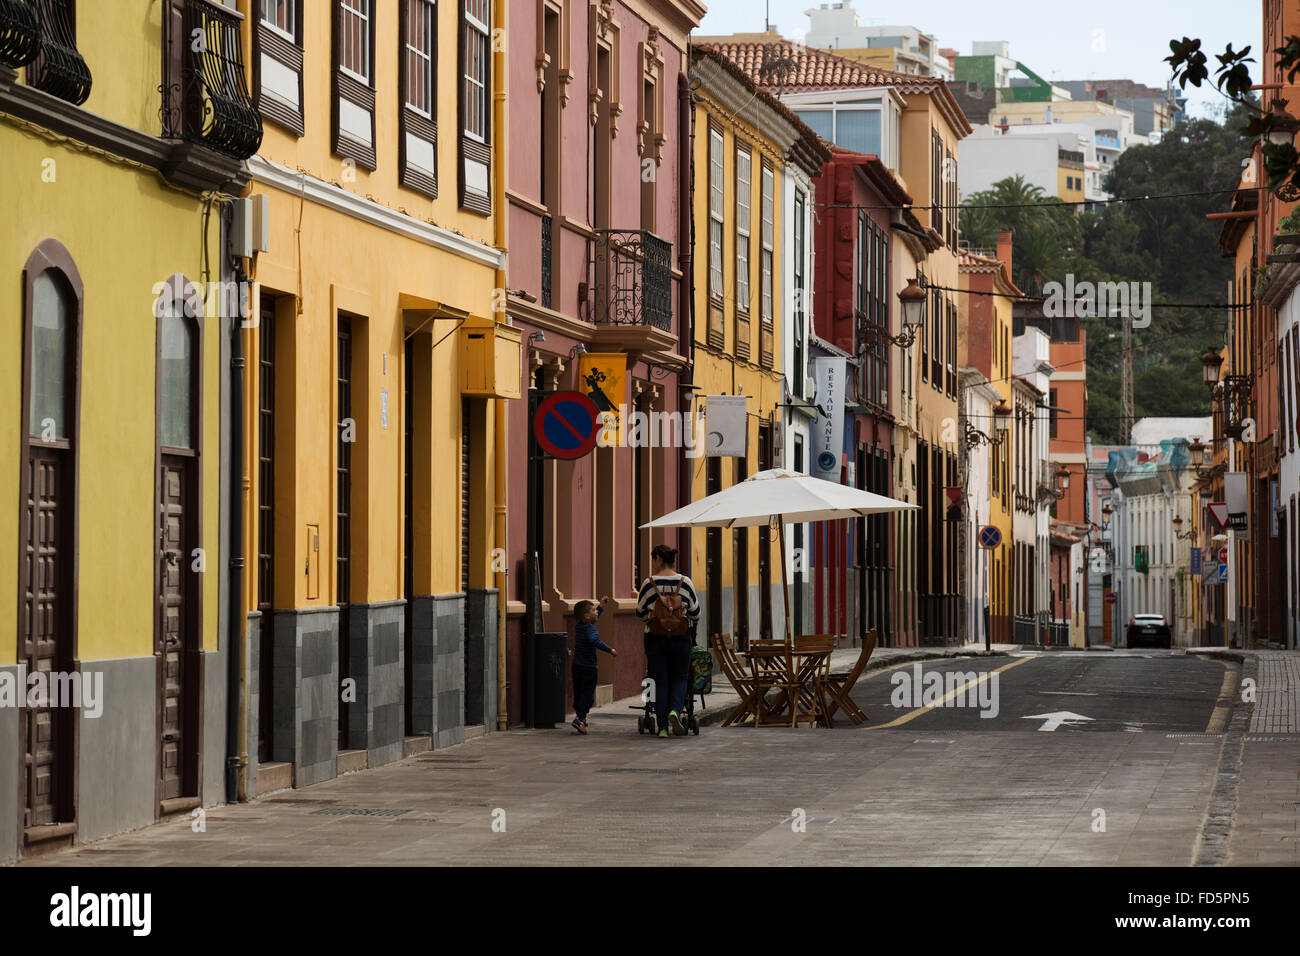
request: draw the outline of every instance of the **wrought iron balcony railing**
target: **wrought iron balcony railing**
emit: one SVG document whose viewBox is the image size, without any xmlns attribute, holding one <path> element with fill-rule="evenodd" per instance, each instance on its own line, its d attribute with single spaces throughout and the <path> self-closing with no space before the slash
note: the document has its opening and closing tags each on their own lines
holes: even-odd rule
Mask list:
<svg viewBox="0 0 1300 956">
<path fill-rule="evenodd" d="M 74 10 L 71 0 L 32 0 L 40 30 L 40 50 L 29 65 L 27 81 L 31 86 L 79 106 L 88 99 L 92 85 L 92 75 L 84 59 L 76 48 Z"/>
<path fill-rule="evenodd" d="M 40 28 L 36 8 L 24 0 L 0 0 L 0 63 L 15 69 L 28 65 L 40 52 Z"/>
<path fill-rule="evenodd" d="M 597 324 L 646 325 L 666 331 L 671 331 L 672 303 L 671 243 L 647 231 L 597 230 L 592 243 L 593 288 L 592 317 Z"/>
<path fill-rule="evenodd" d="M 245 159 L 257 152 L 262 140 L 262 122 L 246 86 L 240 31 L 243 15 L 211 0 L 166 0 L 167 9 L 176 13 L 164 27 L 164 50 L 165 78 L 160 90 L 163 99 L 160 114 L 164 138 L 181 139 L 198 143 L 234 159 Z"/>
</svg>

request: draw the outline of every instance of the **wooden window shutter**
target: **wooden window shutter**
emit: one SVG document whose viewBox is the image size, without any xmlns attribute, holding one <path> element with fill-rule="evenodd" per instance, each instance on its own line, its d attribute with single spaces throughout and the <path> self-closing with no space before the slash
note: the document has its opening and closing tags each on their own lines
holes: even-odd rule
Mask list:
<svg viewBox="0 0 1300 956">
<path fill-rule="evenodd" d="M 437 85 L 438 56 L 437 3 L 424 0 L 400 0 L 400 26 L 398 42 L 399 64 L 399 183 L 432 198 L 438 196 L 437 157 Z M 421 74 L 417 59 L 407 47 L 414 29 L 428 42 L 430 57 L 426 84 Z M 411 103 L 413 84 L 420 84 L 417 99 L 427 99 L 427 115 Z"/>
<path fill-rule="evenodd" d="M 263 21 L 260 0 L 253 5 L 252 24 L 252 60 L 253 96 L 258 110 L 264 118 L 301 137 L 305 132 L 303 73 L 303 10 L 306 0 L 297 0 L 293 5 L 287 30 L 280 30 Z"/>
<path fill-rule="evenodd" d="M 365 83 L 343 68 L 343 39 L 344 17 L 351 15 L 344 12 L 344 0 L 333 0 L 332 49 L 331 134 L 333 154 L 355 161 L 366 170 L 374 171 L 377 167 L 375 147 L 375 91 L 374 86 L 375 0 L 364 0 L 364 9 L 368 16 L 368 28 L 364 51 L 368 58 L 368 76 Z M 349 0 L 350 5 L 358 0 Z"/>
<path fill-rule="evenodd" d="M 491 90 L 492 27 L 489 0 L 456 0 L 460 3 L 459 18 L 458 102 L 459 106 L 458 154 L 459 206 L 484 215 L 491 215 L 492 125 Z M 469 76 L 472 69 L 477 82 L 471 82 Z"/>
</svg>

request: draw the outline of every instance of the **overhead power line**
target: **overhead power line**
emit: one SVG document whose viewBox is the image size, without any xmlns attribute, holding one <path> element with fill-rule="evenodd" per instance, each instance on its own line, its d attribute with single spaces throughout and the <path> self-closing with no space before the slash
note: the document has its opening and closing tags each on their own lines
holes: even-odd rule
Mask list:
<svg viewBox="0 0 1300 956">
<path fill-rule="evenodd" d="M 1269 187 L 1240 187 L 1235 186 L 1216 189 L 1164 194 L 1109 198 L 1101 200 L 1059 201 L 1027 203 L 982 203 L 911 205 L 886 204 L 814 203 L 821 209 L 860 209 L 888 211 L 899 210 L 915 211 L 919 210 L 982 209 L 1011 209 L 1030 208 L 1061 209 L 1082 206 L 1105 206 L 1113 204 L 1142 202 L 1221 195 L 1238 192 L 1261 191 Z"/>
</svg>

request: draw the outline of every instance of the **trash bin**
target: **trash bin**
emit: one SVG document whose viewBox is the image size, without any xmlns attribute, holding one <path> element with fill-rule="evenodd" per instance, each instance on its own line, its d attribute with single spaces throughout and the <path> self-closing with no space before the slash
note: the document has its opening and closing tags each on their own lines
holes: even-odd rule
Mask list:
<svg viewBox="0 0 1300 956">
<path fill-rule="evenodd" d="M 526 680 L 525 724 L 530 727 L 548 728 L 564 723 L 566 718 L 568 658 L 567 635 L 563 633 L 537 633 L 528 638 L 526 661 Z"/>
</svg>

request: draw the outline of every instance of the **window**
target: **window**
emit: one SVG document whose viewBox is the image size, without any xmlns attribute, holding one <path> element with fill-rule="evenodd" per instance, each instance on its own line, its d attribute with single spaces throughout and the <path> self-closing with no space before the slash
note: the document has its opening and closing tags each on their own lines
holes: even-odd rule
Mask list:
<svg viewBox="0 0 1300 956">
<path fill-rule="evenodd" d="M 335 0 L 333 29 L 334 61 L 332 100 L 333 152 L 371 171 L 377 168 L 375 149 L 375 92 L 373 84 L 374 36 L 371 15 L 371 0 Z"/>
<path fill-rule="evenodd" d="M 736 310 L 747 313 L 750 309 L 750 252 L 752 173 L 752 155 L 747 147 L 738 146 L 736 153 L 736 269 L 735 288 Z"/>
<path fill-rule="evenodd" d="M 260 20 L 291 42 L 297 42 L 298 29 L 297 8 L 297 0 L 260 0 L 261 12 Z"/>
<path fill-rule="evenodd" d="M 193 320 L 185 315 L 183 296 L 173 295 L 169 308 L 164 309 L 159 317 L 158 397 L 159 409 L 159 445 L 170 448 L 193 449 L 195 442 L 194 413 L 194 371 L 197 335 Z"/>
<path fill-rule="evenodd" d="M 399 147 L 400 151 L 399 180 L 401 184 L 433 198 L 437 197 L 437 136 L 436 113 L 436 7 L 433 0 L 401 0 L 400 83 L 403 93 L 399 117 Z"/>
<path fill-rule="evenodd" d="M 1050 438 L 1054 439 L 1058 437 L 1058 414 L 1057 410 L 1058 402 L 1058 390 L 1053 388 L 1049 390 L 1050 418 Z"/>
<path fill-rule="evenodd" d="M 943 146 L 937 130 L 932 129 L 931 144 L 931 204 L 930 217 L 931 225 L 941 237 L 945 234 L 943 205 L 944 201 L 942 187 L 943 155 Z"/>
<path fill-rule="evenodd" d="M 723 298 L 723 241 L 724 163 L 723 159 L 724 141 L 721 131 L 711 126 L 710 131 L 709 166 L 709 205 L 710 221 L 709 244 L 709 291 L 711 298 L 721 302 Z"/>
<path fill-rule="evenodd" d="M 370 42 L 371 35 L 370 0 L 339 0 L 339 10 L 338 67 L 368 86 L 371 82 L 371 65 Z"/>
<path fill-rule="evenodd" d="M 32 327 L 29 357 L 30 367 L 29 435 L 47 440 L 60 440 L 69 438 L 70 412 L 69 391 L 71 387 L 68 354 L 72 334 L 71 323 L 75 307 L 72 296 L 53 270 L 46 270 L 37 275 L 32 287 Z"/>
<path fill-rule="evenodd" d="M 793 290 L 794 296 L 792 320 L 793 324 L 792 335 L 793 346 L 792 369 L 789 377 L 796 397 L 804 398 L 805 375 L 804 340 L 806 321 L 805 306 L 805 239 L 807 199 L 803 190 L 796 188 L 794 201 L 793 242 Z"/>
<path fill-rule="evenodd" d="M 434 3 L 430 0 L 406 0 L 406 14 L 403 32 L 403 63 L 405 70 L 403 85 L 406 106 L 423 116 L 433 118 Z"/>
<path fill-rule="evenodd" d="M 461 164 L 461 207 L 485 214 L 491 213 L 489 178 L 491 160 L 488 94 L 490 70 L 490 0 L 462 0 L 461 37 L 461 119 L 460 142 Z"/>
<path fill-rule="evenodd" d="M 765 162 L 762 169 L 762 238 L 761 268 L 762 322 L 770 326 L 773 322 L 774 214 L 774 171 L 771 165 Z"/>
<path fill-rule="evenodd" d="M 1300 326 L 1293 326 L 1291 330 L 1291 340 L 1292 372 L 1291 376 L 1292 392 L 1295 397 L 1296 406 L 1293 411 L 1290 424 L 1296 433 L 1295 441 L 1300 441 Z M 1295 451 L 1295 444 L 1290 447 Z"/>
<path fill-rule="evenodd" d="M 253 89 L 257 107 L 263 117 L 299 136 L 305 132 L 305 116 L 303 106 L 302 0 L 260 0 L 260 16 L 252 32 Z"/>
</svg>

